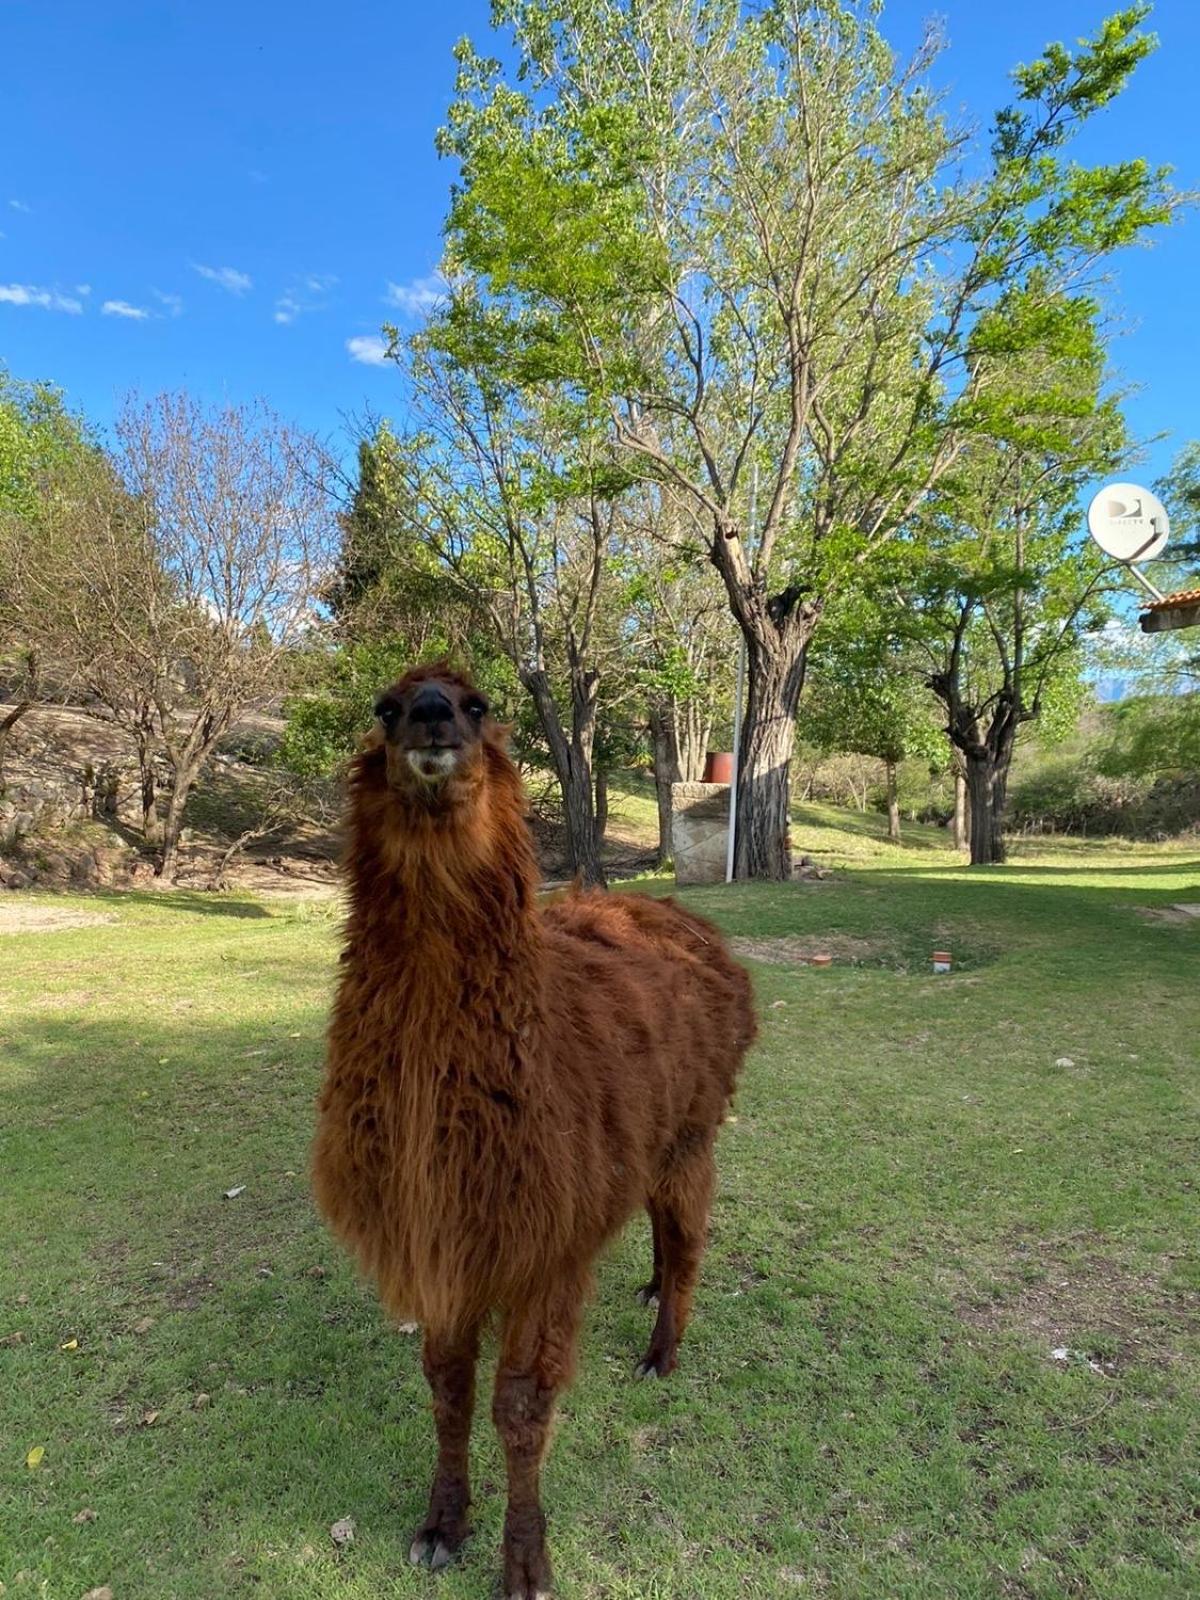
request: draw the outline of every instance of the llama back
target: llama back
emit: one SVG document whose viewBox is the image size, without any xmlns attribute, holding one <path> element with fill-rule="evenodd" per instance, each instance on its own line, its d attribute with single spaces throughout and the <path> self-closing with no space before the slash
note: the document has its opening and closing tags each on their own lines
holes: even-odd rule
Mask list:
<svg viewBox="0 0 1200 1600">
<path fill-rule="evenodd" d="M 730 1090 L 743 1058 L 758 1033 L 750 975 L 731 955 L 722 934 L 713 924 L 670 897 L 654 898 L 644 895 L 590 891 L 551 904 L 542 911 L 544 926 L 618 954 L 625 960 L 635 959 L 638 948 L 693 969 L 705 996 L 704 1009 L 713 1028 L 724 1037 L 730 1066 Z"/>
</svg>

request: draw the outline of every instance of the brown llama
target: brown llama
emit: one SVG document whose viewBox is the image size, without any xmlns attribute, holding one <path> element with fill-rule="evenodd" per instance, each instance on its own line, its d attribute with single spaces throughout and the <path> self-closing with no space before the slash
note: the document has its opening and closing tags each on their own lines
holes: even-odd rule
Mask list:
<svg viewBox="0 0 1200 1600">
<path fill-rule="evenodd" d="M 512 1600 L 544 1600 L 551 1581 L 538 1481 L 556 1394 L 569 1381 L 594 1258 L 641 1206 L 650 1212 L 654 1244 L 653 1277 L 641 1293 L 659 1309 L 639 1376 L 664 1376 L 674 1368 L 706 1240 L 716 1138 L 755 1028 L 749 980 L 708 923 L 667 900 L 587 892 L 538 909 L 536 871 L 521 782 L 484 698 L 467 679 L 441 664 L 412 670 L 383 695 L 351 776 L 347 849 L 350 907 L 314 1151 L 314 1181 L 319 1207 L 377 1284 L 390 1313 L 422 1324 L 424 1369 L 432 1391 L 439 1453 L 426 1518 L 415 1534 L 410 1560 L 441 1569 L 468 1535 L 468 1449 L 481 1330 L 493 1311 L 501 1322 L 493 1415 L 507 1458 L 508 1498 L 503 1545 L 505 1593 Z"/>
</svg>

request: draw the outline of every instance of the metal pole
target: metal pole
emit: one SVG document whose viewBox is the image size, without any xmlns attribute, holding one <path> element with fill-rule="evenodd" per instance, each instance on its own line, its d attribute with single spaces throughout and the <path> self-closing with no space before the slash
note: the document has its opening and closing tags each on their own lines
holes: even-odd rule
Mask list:
<svg viewBox="0 0 1200 1600">
<path fill-rule="evenodd" d="M 1141 570 L 1130 562 L 1127 566 L 1127 570 L 1137 579 L 1156 601 L 1161 601 L 1165 598 L 1161 592 L 1144 574 Z"/>
<path fill-rule="evenodd" d="M 725 883 L 733 882 L 735 861 L 737 816 L 738 782 L 740 767 L 740 746 L 742 722 L 742 708 L 746 660 L 746 643 L 744 633 L 740 642 L 734 715 L 733 757 L 730 796 Z"/>
<path fill-rule="evenodd" d="M 734 877 L 738 807 L 738 787 L 740 771 L 740 750 L 743 714 L 744 685 L 747 657 L 745 633 L 741 632 L 734 713 L 734 733 L 725 883 L 731 883 Z M 749 555 L 755 530 L 758 484 L 758 461 L 753 465 L 747 541 L 747 551 Z"/>
</svg>

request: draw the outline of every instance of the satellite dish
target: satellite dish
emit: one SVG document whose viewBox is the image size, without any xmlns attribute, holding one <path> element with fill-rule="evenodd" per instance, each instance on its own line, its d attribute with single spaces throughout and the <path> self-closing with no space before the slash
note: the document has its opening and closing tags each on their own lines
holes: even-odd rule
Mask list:
<svg viewBox="0 0 1200 1600">
<path fill-rule="evenodd" d="M 1134 484 L 1117 483 L 1102 488 L 1093 498 L 1088 508 L 1087 519 L 1090 534 L 1095 543 L 1109 556 L 1125 564 L 1153 559 L 1165 548 L 1170 532 L 1168 515 L 1160 500 L 1151 492 Z"/>
</svg>

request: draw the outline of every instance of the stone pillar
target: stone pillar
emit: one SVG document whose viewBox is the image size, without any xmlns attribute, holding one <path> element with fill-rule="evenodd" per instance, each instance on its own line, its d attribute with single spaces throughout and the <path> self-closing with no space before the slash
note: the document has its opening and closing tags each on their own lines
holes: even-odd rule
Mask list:
<svg viewBox="0 0 1200 1600">
<path fill-rule="evenodd" d="M 684 782 L 671 785 L 672 841 L 676 880 L 680 885 L 721 883 L 725 881 L 730 796 L 730 786 L 726 784 Z"/>
</svg>

